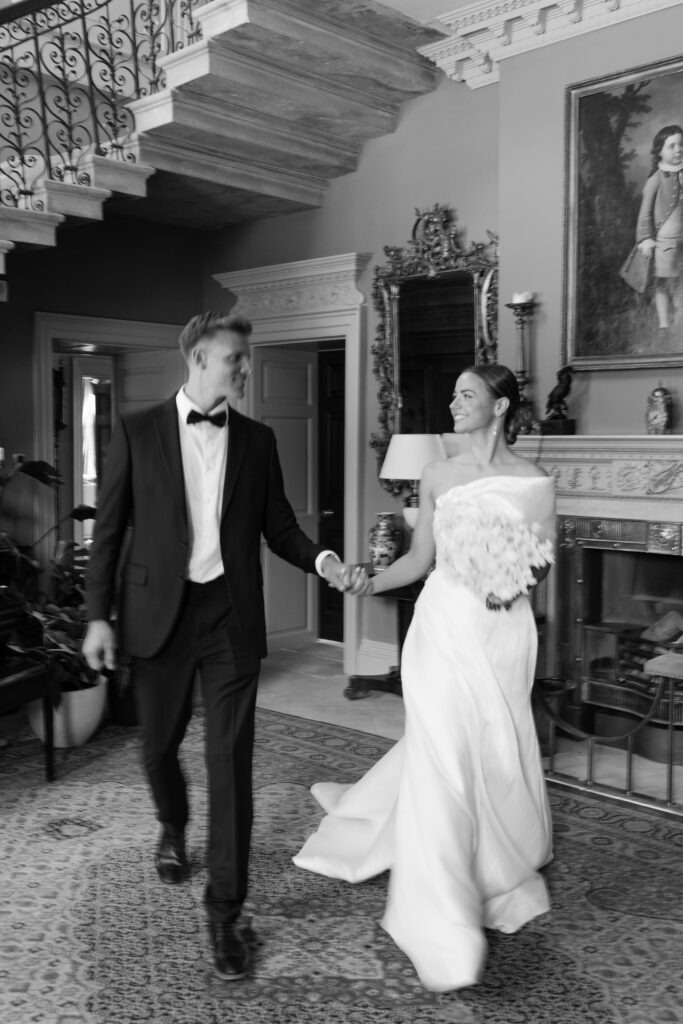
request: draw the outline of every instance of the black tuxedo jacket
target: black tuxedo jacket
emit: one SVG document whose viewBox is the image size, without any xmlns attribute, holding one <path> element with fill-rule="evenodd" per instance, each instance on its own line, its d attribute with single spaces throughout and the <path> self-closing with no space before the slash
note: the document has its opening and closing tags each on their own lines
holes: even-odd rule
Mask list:
<svg viewBox="0 0 683 1024">
<path fill-rule="evenodd" d="M 184 598 L 189 551 L 189 529 L 175 396 L 162 404 L 120 417 L 109 446 L 88 569 L 87 602 L 89 620 L 110 618 L 116 590 L 119 642 L 124 651 L 136 657 L 151 657 L 160 651 L 174 627 Z M 274 433 L 270 428 L 230 408 L 228 448 L 220 532 L 221 551 L 229 597 L 247 650 L 260 658 L 267 653 L 262 571 L 260 560 L 261 534 L 273 552 L 304 571 L 314 572 L 316 555 L 324 549 L 310 540 L 300 528 L 285 493 Z"/>
</svg>

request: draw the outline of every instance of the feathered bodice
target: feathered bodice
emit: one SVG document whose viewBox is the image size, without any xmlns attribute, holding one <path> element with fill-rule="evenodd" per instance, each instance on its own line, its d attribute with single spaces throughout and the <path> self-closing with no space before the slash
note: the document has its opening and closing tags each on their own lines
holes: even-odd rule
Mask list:
<svg viewBox="0 0 683 1024">
<path fill-rule="evenodd" d="M 484 599 L 491 594 L 504 601 L 512 600 L 536 582 L 532 570 L 553 562 L 555 523 L 554 481 L 548 477 L 495 476 L 483 478 L 452 488 L 437 498 L 434 519 L 434 532 L 437 554 L 437 567 Z"/>
</svg>

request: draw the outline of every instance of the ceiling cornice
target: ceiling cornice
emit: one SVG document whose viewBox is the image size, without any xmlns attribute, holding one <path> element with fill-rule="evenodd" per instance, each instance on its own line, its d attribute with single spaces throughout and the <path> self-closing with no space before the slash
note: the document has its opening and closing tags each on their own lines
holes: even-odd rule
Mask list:
<svg viewBox="0 0 683 1024">
<path fill-rule="evenodd" d="M 237 296 L 237 304 L 230 312 L 238 312 L 253 320 L 293 313 L 308 313 L 321 310 L 332 311 L 358 307 L 366 298 L 357 286 L 357 279 L 371 259 L 371 254 L 348 253 L 332 256 L 215 274 L 214 280 Z"/>
<path fill-rule="evenodd" d="M 472 89 L 498 82 L 500 62 L 508 58 L 641 16 L 679 5 L 682 0 L 551 0 L 480 0 L 476 3 L 437 17 L 436 21 L 450 33 L 448 38 L 419 48 L 419 52 L 431 60 L 451 79 L 465 83 Z"/>
</svg>

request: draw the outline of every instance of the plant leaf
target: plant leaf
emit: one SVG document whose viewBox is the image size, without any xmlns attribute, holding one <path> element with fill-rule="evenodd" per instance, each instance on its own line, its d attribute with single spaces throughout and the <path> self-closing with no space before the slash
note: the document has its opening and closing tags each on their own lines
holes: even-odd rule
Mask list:
<svg viewBox="0 0 683 1024">
<path fill-rule="evenodd" d="M 16 468 L 21 472 L 38 481 L 49 486 L 53 486 L 62 482 L 61 476 L 53 466 L 42 460 L 36 460 L 19 463 L 21 464 Z"/>
</svg>

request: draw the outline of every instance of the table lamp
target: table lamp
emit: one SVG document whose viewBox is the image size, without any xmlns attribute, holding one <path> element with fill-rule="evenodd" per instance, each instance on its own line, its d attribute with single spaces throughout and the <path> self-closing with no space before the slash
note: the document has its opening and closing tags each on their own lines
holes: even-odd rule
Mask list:
<svg viewBox="0 0 683 1024">
<path fill-rule="evenodd" d="M 404 520 L 413 529 L 417 520 L 419 501 L 418 488 L 423 469 L 429 462 L 446 458 L 446 450 L 440 434 L 402 434 L 394 433 L 391 438 L 380 473 L 380 479 L 409 481 L 411 485 L 411 492 L 405 500 L 406 504 L 403 510 Z"/>
</svg>

